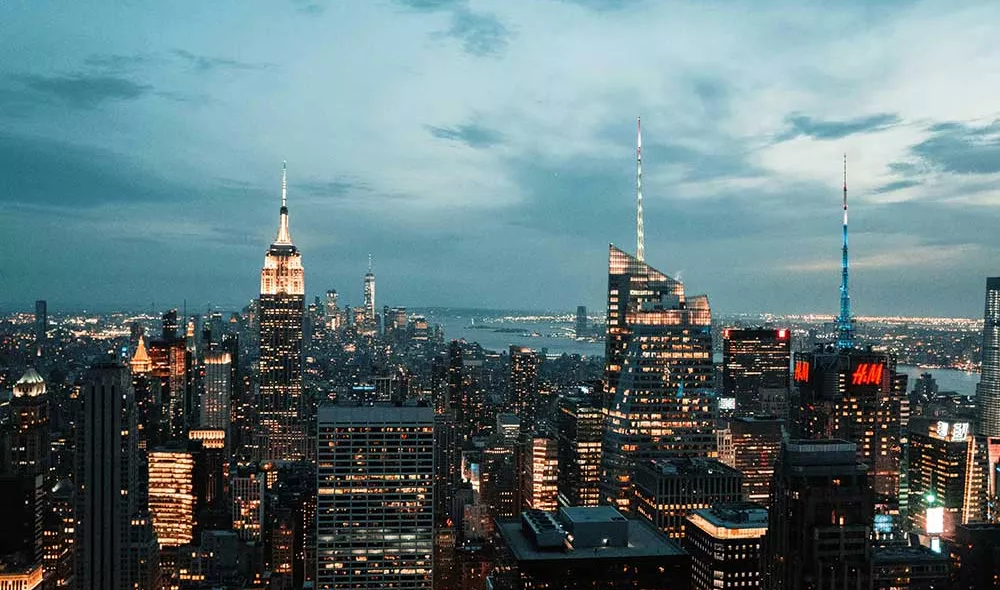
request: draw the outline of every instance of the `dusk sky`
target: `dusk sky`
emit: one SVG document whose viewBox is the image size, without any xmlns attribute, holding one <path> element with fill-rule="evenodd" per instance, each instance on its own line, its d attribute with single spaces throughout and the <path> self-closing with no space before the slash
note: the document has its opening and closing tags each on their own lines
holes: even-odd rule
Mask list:
<svg viewBox="0 0 1000 590">
<path fill-rule="evenodd" d="M 359 304 L 368 253 L 374 256 L 378 305 L 564 309 L 605 309 L 608 242 L 635 250 L 635 116 L 642 115 L 647 262 L 682 278 L 689 293 L 708 293 L 714 312 L 836 313 L 839 301 L 841 154 L 848 153 L 851 214 L 852 293 L 855 313 L 982 317 L 985 277 L 1000 273 L 1000 2 L 669 2 L 654 0 L 377 0 L 234 2 L 46 2 L 6 0 L 0 11 L 0 311 L 30 310 L 35 299 L 48 299 L 50 311 L 207 305 L 241 306 L 257 294 L 263 256 L 277 229 L 282 159 L 288 161 L 291 231 L 306 268 L 307 299 L 335 287 L 349 305 Z"/>
</svg>

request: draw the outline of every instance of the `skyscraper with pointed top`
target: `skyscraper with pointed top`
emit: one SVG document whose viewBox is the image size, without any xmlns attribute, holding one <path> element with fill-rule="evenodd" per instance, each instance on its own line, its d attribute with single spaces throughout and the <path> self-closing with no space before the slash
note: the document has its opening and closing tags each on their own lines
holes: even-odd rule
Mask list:
<svg viewBox="0 0 1000 590">
<path fill-rule="evenodd" d="M 281 204 L 278 233 L 266 254 L 261 276 L 260 293 L 260 353 L 259 358 L 260 380 L 258 409 L 260 418 L 258 455 L 264 461 L 295 461 L 305 457 L 306 431 L 302 410 L 302 362 L 304 299 L 304 272 L 300 253 L 290 237 L 287 201 L 287 182 L 286 169 L 283 163 Z"/>
<path fill-rule="evenodd" d="M 600 501 L 630 511 L 633 473 L 641 461 L 649 459 L 716 455 L 714 412 L 711 313 L 706 295 L 687 296 L 683 285 L 645 262 L 641 196 L 641 184 L 639 180 L 637 204 L 637 255 L 633 256 L 611 244 L 609 252 L 608 300 L 604 408 L 605 424 L 600 475 Z M 641 179 L 641 143 L 637 142 L 638 173 Z"/>
<path fill-rule="evenodd" d="M 902 450 L 907 441 L 908 416 L 909 412 L 906 392 L 907 376 L 896 371 L 896 360 L 893 355 L 863 347 L 857 343 L 849 293 L 848 222 L 846 167 L 846 155 L 844 161 L 841 288 L 840 293 L 840 311 L 835 321 L 835 341 L 812 351 L 796 354 L 793 369 L 795 388 L 791 429 L 794 437 L 810 439 L 839 438 L 855 444 L 858 461 L 870 466 L 869 482 L 877 496 L 878 513 L 896 516 L 905 509 L 906 481 L 901 478 Z"/>
<path fill-rule="evenodd" d="M 363 286 L 364 308 L 364 332 L 373 334 L 376 330 L 376 313 L 375 290 L 375 277 L 372 267 L 372 257 L 369 253 L 368 266 L 368 271 L 364 276 Z"/>
<path fill-rule="evenodd" d="M 849 292 L 849 267 L 848 244 L 848 214 L 847 191 L 847 157 L 844 153 L 843 192 L 842 261 L 842 281 L 840 291 L 840 313 L 836 320 L 837 336 L 837 348 L 842 350 L 854 348 L 854 336 L 855 332 L 854 319 L 851 312 L 851 306 Z"/>
</svg>

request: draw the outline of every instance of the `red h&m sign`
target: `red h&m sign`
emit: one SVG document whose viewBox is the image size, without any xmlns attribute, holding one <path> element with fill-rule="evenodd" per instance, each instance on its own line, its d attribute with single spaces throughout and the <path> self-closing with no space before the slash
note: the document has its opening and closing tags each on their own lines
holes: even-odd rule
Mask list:
<svg viewBox="0 0 1000 590">
<path fill-rule="evenodd" d="M 882 374 L 884 365 L 881 363 L 859 363 L 852 375 L 851 385 L 876 385 L 881 384 L 882 378 Z"/>
<path fill-rule="evenodd" d="M 810 364 L 805 361 L 796 361 L 794 368 L 794 381 L 799 382 L 808 382 L 810 375 Z"/>
</svg>

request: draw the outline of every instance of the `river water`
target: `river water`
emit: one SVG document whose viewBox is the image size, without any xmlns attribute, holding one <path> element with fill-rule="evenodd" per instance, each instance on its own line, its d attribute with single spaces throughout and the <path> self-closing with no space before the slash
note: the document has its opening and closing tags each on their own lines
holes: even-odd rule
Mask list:
<svg viewBox="0 0 1000 590">
<path fill-rule="evenodd" d="M 593 341 L 574 339 L 573 326 L 571 317 L 538 319 L 522 316 L 514 318 L 517 314 L 513 312 L 478 310 L 457 310 L 429 309 L 425 310 L 414 310 L 426 315 L 429 323 L 442 325 L 446 340 L 463 338 L 470 342 L 477 342 L 485 349 L 497 351 L 507 350 L 510 345 L 526 346 L 539 351 L 546 350 L 549 355 L 578 354 L 585 356 L 603 356 L 605 349 L 604 340 L 600 338 Z M 980 373 L 949 369 L 923 368 L 899 364 L 898 370 L 910 376 L 908 388 L 912 390 L 914 382 L 921 373 L 930 372 L 938 384 L 940 391 L 945 392 L 951 391 L 966 396 L 974 396 Z"/>
</svg>

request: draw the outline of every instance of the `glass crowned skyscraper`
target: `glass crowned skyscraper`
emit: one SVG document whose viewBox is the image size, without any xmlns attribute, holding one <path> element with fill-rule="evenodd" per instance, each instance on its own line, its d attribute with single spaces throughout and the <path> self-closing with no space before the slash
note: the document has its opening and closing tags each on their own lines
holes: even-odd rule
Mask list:
<svg viewBox="0 0 1000 590">
<path fill-rule="evenodd" d="M 605 431 L 601 475 L 601 501 L 629 511 L 632 480 L 636 463 L 646 459 L 716 455 L 716 442 L 714 428 L 711 314 L 707 295 L 686 297 L 683 284 L 612 245 L 609 254 L 608 321 L 606 377 Z"/>
</svg>

